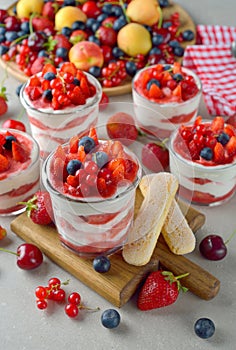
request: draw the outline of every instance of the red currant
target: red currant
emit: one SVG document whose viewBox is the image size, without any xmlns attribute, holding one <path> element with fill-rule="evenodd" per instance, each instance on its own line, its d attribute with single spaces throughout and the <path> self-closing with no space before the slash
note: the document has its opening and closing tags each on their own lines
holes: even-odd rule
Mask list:
<svg viewBox="0 0 236 350">
<path fill-rule="evenodd" d="M 68 317 L 73 318 L 74 318 L 78 315 L 79 311 L 78 306 L 75 304 L 70 303 L 66 305 L 65 308 L 65 313 L 66 313 Z"/>
<path fill-rule="evenodd" d="M 79 305 L 81 301 L 81 297 L 79 293 L 75 292 L 71 293 L 68 297 L 68 302 L 71 304 Z"/>
</svg>

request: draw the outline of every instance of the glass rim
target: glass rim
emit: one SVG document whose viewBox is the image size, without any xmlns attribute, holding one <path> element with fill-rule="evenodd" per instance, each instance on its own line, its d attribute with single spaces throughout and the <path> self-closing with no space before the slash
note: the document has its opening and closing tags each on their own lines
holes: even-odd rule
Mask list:
<svg viewBox="0 0 236 350">
<path fill-rule="evenodd" d="M 49 115 L 53 117 L 55 117 L 55 113 L 57 115 L 68 115 L 72 113 L 76 113 L 82 111 L 86 108 L 91 107 L 95 104 L 100 102 L 102 95 L 102 87 L 99 81 L 95 77 L 88 73 L 84 71 L 84 73 L 88 78 L 88 79 L 96 88 L 96 92 L 94 96 L 90 98 L 92 100 L 87 103 L 82 105 L 80 105 L 76 106 L 67 111 L 66 109 L 54 110 L 53 109 L 50 111 L 37 108 L 32 105 L 28 103 L 24 96 L 24 91 L 28 83 L 28 81 L 23 84 L 20 90 L 20 100 L 24 108 L 35 111 L 35 112 Z"/>
<path fill-rule="evenodd" d="M 132 158 L 135 158 L 135 161 L 138 165 L 138 171 L 135 180 L 121 192 L 119 193 L 114 197 L 103 198 L 90 197 L 80 198 L 66 195 L 60 192 L 53 187 L 47 176 L 46 177 L 46 181 L 44 177 L 45 176 L 42 176 L 42 180 L 45 187 L 48 191 L 50 194 L 50 191 L 56 196 L 60 198 L 65 201 L 69 202 L 85 204 L 92 204 L 105 203 L 114 202 L 127 195 L 133 190 L 137 190 L 136 189 L 141 179 L 142 173 L 142 167 L 140 162 L 137 156 L 131 151 L 124 146 L 125 151 L 128 154 L 132 155 Z M 48 156 L 43 163 L 42 168 L 42 173 L 47 174 L 47 169 L 48 171 L 49 164 L 55 152 L 56 151 L 52 151 Z M 65 146 L 69 144 L 68 141 L 61 146 Z M 103 140 L 98 140 L 101 141 Z"/>
<path fill-rule="evenodd" d="M 200 97 L 202 93 L 202 84 L 200 79 L 196 73 L 189 69 L 184 67 L 181 67 L 183 71 L 194 77 L 195 80 L 198 87 L 198 91 L 196 95 L 192 97 L 192 98 L 182 102 L 177 102 L 161 103 L 149 100 L 147 97 L 145 97 L 138 92 L 135 86 L 135 83 L 138 78 L 143 71 L 150 69 L 156 66 L 158 64 L 155 64 L 141 69 L 136 73 L 132 80 L 132 92 L 137 94 L 143 102 L 147 102 L 147 101 L 154 106 L 158 106 L 162 108 L 169 107 L 171 107 L 184 106 L 198 97 Z M 163 66 L 169 65 L 167 64 L 163 64 Z"/>
</svg>

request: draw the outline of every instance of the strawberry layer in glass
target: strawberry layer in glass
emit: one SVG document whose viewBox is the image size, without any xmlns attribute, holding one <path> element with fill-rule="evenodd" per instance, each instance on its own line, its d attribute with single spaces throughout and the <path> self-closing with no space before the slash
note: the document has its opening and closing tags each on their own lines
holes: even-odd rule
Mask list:
<svg viewBox="0 0 236 350">
<path fill-rule="evenodd" d="M 26 201 L 39 189 L 40 181 L 40 172 L 39 149 L 37 142 L 27 133 L 11 129 L 0 129 L 0 215 L 4 216 L 18 214 L 25 210 L 25 206 L 18 203 Z"/>
<path fill-rule="evenodd" d="M 141 176 L 141 168 L 135 155 L 127 149 L 118 141 L 98 141 L 93 131 L 93 137 L 96 141 L 92 149 L 86 150 L 79 142 L 85 138 L 73 137 L 69 143 L 58 147 L 44 162 L 42 177 L 44 186 L 51 196 L 56 226 L 62 243 L 68 248 L 82 256 L 95 256 L 99 254 L 110 254 L 121 248 L 126 241 L 129 228 L 132 223 L 134 212 L 135 191 Z M 70 164 L 78 164 L 77 159 L 81 162 L 78 169 L 71 170 Z"/>
<path fill-rule="evenodd" d="M 49 64 L 45 66 L 43 71 L 35 76 L 32 76 L 22 88 L 20 94 L 21 103 L 25 107 L 30 123 L 32 134 L 39 144 L 41 157 L 45 159 L 49 153 L 59 145 L 65 143 L 72 136 L 76 133 L 80 135 L 87 134 L 90 128 L 96 126 L 98 120 L 99 104 L 101 97 L 102 89 L 98 80 L 88 73 L 80 71 L 71 63 L 66 62 L 57 70 Z"/>
<path fill-rule="evenodd" d="M 197 114 L 201 96 L 201 83 L 197 75 L 189 69 L 184 68 L 177 62 L 172 65 L 165 65 L 159 64 L 147 67 L 139 71 L 135 76 L 132 83 L 132 90 L 136 120 L 137 126 L 144 132 L 150 136 L 161 139 L 169 137 L 172 131 L 176 130 L 182 123 L 186 123 L 193 122 Z"/>
<path fill-rule="evenodd" d="M 211 121 L 202 121 L 201 117 L 198 116 L 194 124 L 180 127 L 171 137 L 169 151 L 170 149 L 170 171 L 177 176 L 180 184 L 179 196 L 190 202 L 195 204 L 212 206 L 221 204 L 228 200 L 234 195 L 236 188 L 236 131 L 234 127 L 225 123 L 223 117 L 216 117 Z"/>
</svg>

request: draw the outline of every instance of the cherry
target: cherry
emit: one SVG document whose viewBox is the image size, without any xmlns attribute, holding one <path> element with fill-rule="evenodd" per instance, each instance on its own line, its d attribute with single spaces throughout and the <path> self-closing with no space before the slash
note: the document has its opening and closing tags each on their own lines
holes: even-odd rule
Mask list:
<svg viewBox="0 0 236 350">
<path fill-rule="evenodd" d="M 42 264 L 43 260 L 43 255 L 41 251 L 38 247 L 33 244 L 29 243 L 24 243 L 19 246 L 18 247 L 16 252 L 13 252 L 9 250 L 2 248 L 0 248 L 1 251 L 4 251 L 13 254 L 17 256 L 17 264 L 19 268 L 26 270 L 30 270 L 36 268 Z"/>
<path fill-rule="evenodd" d="M 226 246 L 227 244 L 236 232 L 236 230 L 230 237 L 227 241 L 224 242 L 221 236 L 212 234 L 213 235 L 209 235 L 202 239 L 199 246 L 199 250 L 202 255 L 207 259 L 209 260 L 213 260 L 218 261 L 216 260 L 221 260 L 226 256 L 227 252 L 227 248 Z"/>
</svg>

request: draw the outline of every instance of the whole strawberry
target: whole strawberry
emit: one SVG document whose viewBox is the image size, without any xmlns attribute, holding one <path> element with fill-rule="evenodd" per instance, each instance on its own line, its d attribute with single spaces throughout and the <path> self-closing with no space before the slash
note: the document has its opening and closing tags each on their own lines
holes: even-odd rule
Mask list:
<svg viewBox="0 0 236 350">
<path fill-rule="evenodd" d="M 35 193 L 35 194 L 29 201 L 25 202 L 21 202 L 21 204 L 25 204 L 26 206 L 26 210 L 28 215 L 34 223 L 41 225 L 48 225 L 52 223 L 53 221 L 53 212 L 52 208 L 51 199 L 49 193 L 45 191 L 39 191 Z"/>
<path fill-rule="evenodd" d="M 159 172 L 167 169 L 169 165 L 169 152 L 166 146 L 164 141 L 160 142 L 153 142 L 145 144 L 142 149 L 142 162 L 145 167 L 154 172 Z"/>
<path fill-rule="evenodd" d="M 8 110 L 7 98 L 6 93 L 6 87 L 2 86 L 0 88 L 0 116 L 5 114 Z"/>
<path fill-rule="evenodd" d="M 0 225 L 0 240 L 4 239 L 6 237 L 7 233 L 6 229 Z"/>
<path fill-rule="evenodd" d="M 187 288 L 181 286 L 179 279 L 187 276 L 189 273 L 175 277 L 172 272 L 159 270 L 158 271 L 152 272 L 150 274 L 147 278 L 139 294 L 138 299 L 137 305 L 140 310 L 144 311 L 167 306 L 173 304 L 177 300 L 180 290 L 186 293 Z"/>
</svg>

